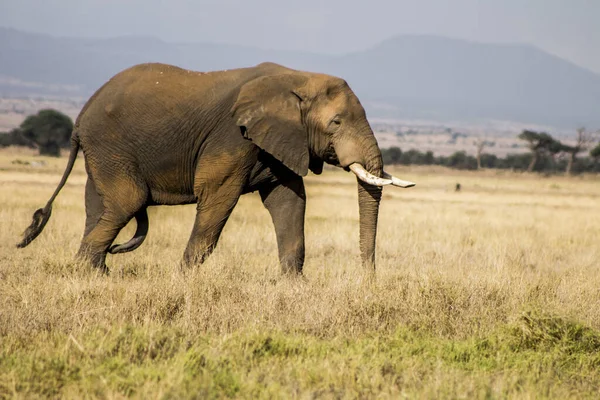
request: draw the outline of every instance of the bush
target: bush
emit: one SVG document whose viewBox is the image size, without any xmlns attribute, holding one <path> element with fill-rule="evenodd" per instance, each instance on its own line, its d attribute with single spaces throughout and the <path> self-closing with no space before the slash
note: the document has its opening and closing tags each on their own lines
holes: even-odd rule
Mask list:
<svg viewBox="0 0 600 400">
<path fill-rule="evenodd" d="M 398 147 L 391 147 L 386 149 L 382 149 L 382 153 L 383 163 L 386 165 L 392 165 L 399 164 L 400 162 L 401 157 L 402 153 L 401 149 Z"/>
<path fill-rule="evenodd" d="M 34 143 L 24 137 L 21 132 L 17 127 L 9 132 L 4 132 L 0 133 L 0 147 L 16 146 L 20 146 L 34 148 L 37 146 Z"/>
<path fill-rule="evenodd" d="M 477 169 L 477 162 L 475 157 L 467 155 L 465 151 L 460 151 L 454 153 L 446 159 L 446 165 L 453 168 L 460 169 L 464 169 L 473 170 Z"/>
<path fill-rule="evenodd" d="M 60 156 L 60 148 L 64 148 L 69 147 L 71 134 L 73 129 L 73 122 L 68 116 L 58 111 L 49 109 L 38 111 L 37 114 L 28 116 L 19 127 L 20 134 L 26 139 L 36 144 L 39 149 L 40 155 Z"/>
</svg>

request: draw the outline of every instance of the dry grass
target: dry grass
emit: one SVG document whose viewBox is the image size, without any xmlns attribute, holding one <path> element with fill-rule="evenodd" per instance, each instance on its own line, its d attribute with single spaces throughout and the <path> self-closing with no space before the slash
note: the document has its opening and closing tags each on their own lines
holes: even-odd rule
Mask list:
<svg viewBox="0 0 600 400">
<path fill-rule="evenodd" d="M 600 188 L 597 177 L 566 178 L 487 172 L 461 173 L 440 169 L 402 169 L 400 175 L 419 183 L 411 190 L 386 188 L 381 208 L 376 282 L 369 281 L 360 269 L 358 248 L 358 213 L 354 179 L 344 172 L 326 171 L 321 177 L 308 177 L 306 282 L 290 280 L 279 275 L 274 232 L 269 217 L 256 195 L 244 195 L 226 227 L 216 251 L 206 264 L 183 274 L 178 265 L 193 224 L 194 206 L 151 208 L 150 233 L 144 245 L 133 253 L 108 258 L 111 276 L 100 276 L 73 261 L 84 224 L 83 192 L 85 180 L 81 159 L 55 205 L 52 218 L 41 236 L 24 251 L 13 248 L 33 211 L 44 204 L 57 184 L 66 160 L 50 160 L 43 169 L 10 162 L 14 159 L 31 160 L 31 155 L 0 152 L 0 397 L 176 397 L 316 397 L 335 398 L 376 397 L 483 398 L 596 397 L 600 388 Z M 134 231 L 130 225 L 118 238 L 125 241 Z M 454 183 L 460 182 L 464 190 L 454 193 Z"/>
</svg>

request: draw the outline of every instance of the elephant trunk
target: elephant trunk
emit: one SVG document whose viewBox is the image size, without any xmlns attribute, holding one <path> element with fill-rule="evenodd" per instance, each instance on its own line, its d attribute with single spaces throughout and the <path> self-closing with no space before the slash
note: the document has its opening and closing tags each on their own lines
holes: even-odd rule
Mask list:
<svg viewBox="0 0 600 400">
<path fill-rule="evenodd" d="M 361 258 L 363 266 L 369 269 L 375 269 L 375 250 L 379 205 L 382 194 L 382 187 L 365 182 L 357 173 L 359 211 L 360 243 Z M 371 136 L 369 143 L 365 146 L 364 167 L 368 173 L 378 178 L 383 177 L 383 165 L 381 153 L 374 137 L 375 136 Z"/>
<path fill-rule="evenodd" d="M 406 188 L 414 186 L 413 182 L 402 180 L 383 171 L 383 163 L 382 156 L 375 137 L 371 129 L 367 128 L 351 136 L 351 139 L 341 140 L 334 144 L 340 167 L 348 168 L 357 176 L 358 188 L 360 239 L 360 246 L 362 262 L 364 266 L 370 269 L 375 269 L 375 248 L 379 206 L 382 194 L 382 186 L 391 185 Z"/>
</svg>

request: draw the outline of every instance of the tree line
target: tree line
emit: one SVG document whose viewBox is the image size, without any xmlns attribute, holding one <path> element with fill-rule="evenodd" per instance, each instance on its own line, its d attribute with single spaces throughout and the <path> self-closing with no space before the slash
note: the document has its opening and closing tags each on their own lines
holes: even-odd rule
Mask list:
<svg viewBox="0 0 600 400">
<path fill-rule="evenodd" d="M 533 172 L 550 173 L 564 172 L 568 174 L 574 174 L 586 172 L 600 172 L 600 143 L 596 144 L 597 135 L 582 128 L 577 130 L 575 145 L 564 144 L 547 133 L 525 130 L 519 134 L 518 138 L 526 143 L 530 153 L 518 154 L 508 154 L 505 158 L 483 152 L 488 142 L 479 138 L 474 144 L 476 148 L 476 155 L 472 156 L 463 151 L 458 151 L 449 156 L 435 156 L 432 151 L 422 152 L 412 149 L 404 152 L 398 147 L 393 147 L 382 149 L 383 161 L 385 165 L 437 165 L 466 170 L 475 170 L 483 168 L 494 168 Z"/>
</svg>

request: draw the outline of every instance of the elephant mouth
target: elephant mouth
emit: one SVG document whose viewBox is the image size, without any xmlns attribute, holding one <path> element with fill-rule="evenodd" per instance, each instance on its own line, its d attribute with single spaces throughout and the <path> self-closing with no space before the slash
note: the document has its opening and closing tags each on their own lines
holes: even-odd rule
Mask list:
<svg viewBox="0 0 600 400">
<path fill-rule="evenodd" d="M 400 179 L 384 171 L 383 174 L 383 178 L 378 177 L 368 172 L 361 164 L 357 163 L 352 163 L 348 168 L 362 181 L 371 185 L 376 186 L 382 186 L 391 185 L 403 188 L 409 188 L 417 185 L 413 182 Z"/>
<path fill-rule="evenodd" d="M 339 160 L 337 155 L 333 146 L 329 145 L 323 154 L 322 158 L 325 162 L 331 165 L 338 167 L 342 167 Z"/>
</svg>

